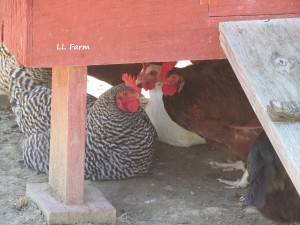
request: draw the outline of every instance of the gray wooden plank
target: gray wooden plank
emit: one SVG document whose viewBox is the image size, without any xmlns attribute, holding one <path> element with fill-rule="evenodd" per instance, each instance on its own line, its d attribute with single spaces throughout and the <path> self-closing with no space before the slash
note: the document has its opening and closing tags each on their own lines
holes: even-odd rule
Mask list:
<svg viewBox="0 0 300 225">
<path fill-rule="evenodd" d="M 294 18 L 292 19 L 283 19 L 228 22 L 220 23 L 220 39 L 221 45 L 237 76 L 249 100 L 281 160 L 293 182 L 299 194 L 300 192 L 300 122 L 276 122 L 272 121 L 267 111 L 267 107 L 272 99 L 283 101 L 300 101 L 300 18 Z"/>
</svg>

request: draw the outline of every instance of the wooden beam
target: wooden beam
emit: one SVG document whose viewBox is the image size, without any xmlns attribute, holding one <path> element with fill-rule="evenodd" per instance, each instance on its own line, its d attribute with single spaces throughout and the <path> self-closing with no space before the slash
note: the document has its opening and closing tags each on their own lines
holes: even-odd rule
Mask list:
<svg viewBox="0 0 300 225">
<path fill-rule="evenodd" d="M 86 86 L 87 80 L 86 76 L 87 72 L 87 67 L 63 67 L 59 68 L 53 68 L 52 83 L 52 100 L 51 123 L 50 159 L 49 178 L 49 185 L 56 191 L 66 204 L 78 204 L 83 202 L 84 165 L 85 145 L 85 133 L 86 111 Z"/>
<path fill-rule="evenodd" d="M 1 4 L 3 8 L 3 25 L 1 25 L 3 30 L 3 42 L 9 49 L 17 58 L 19 62 L 20 62 L 24 65 L 32 63 L 32 45 L 33 41 L 32 36 L 33 23 L 32 18 L 32 8 L 33 0 L 1 0 Z"/>
<path fill-rule="evenodd" d="M 278 155 L 287 171 L 297 190 L 300 194 L 300 122 L 273 122 L 268 113 L 267 108 L 271 100 L 286 101 L 300 101 L 300 48 L 300 18 L 293 19 L 281 19 L 253 21 L 226 22 L 220 24 L 220 37 L 221 45 L 235 72 L 245 92 L 259 119 L 270 139 Z"/>
<path fill-rule="evenodd" d="M 56 66 L 69 65 L 84 65 L 138 63 L 143 62 L 212 59 L 225 58 L 218 41 L 218 21 L 230 21 L 240 19 L 236 17 L 209 17 L 210 0 L 191 0 L 187 1 L 177 0 L 154 1 L 114 0 L 88 0 L 84 1 L 78 0 L 51 1 L 50 5 L 48 1 L 33 0 L 33 17 L 34 23 L 33 32 L 34 36 L 32 62 L 33 66 L 40 65 L 47 66 L 51 63 Z M 294 16 L 300 16 L 300 9 L 295 8 L 298 15 L 289 15 L 282 13 L 278 15 L 259 15 L 263 18 Z M 89 49 L 74 50 L 71 44 L 89 46 Z M 250 1 L 246 1 L 245 8 L 252 8 Z M 253 19 L 253 14 L 242 19 Z M 59 49 L 63 45 L 66 50 L 57 50 L 57 44 Z M 269 3 L 274 0 L 265 0 Z"/>
<path fill-rule="evenodd" d="M 286 1 L 278 0 L 263 0 L 265 1 L 259 0 L 210 0 L 209 15 L 212 16 L 238 16 L 261 15 L 265 14 L 266 15 L 274 15 L 299 13 L 300 5 L 300 0 L 284 0 Z"/>
<path fill-rule="evenodd" d="M 114 64 L 138 63 L 142 62 L 215 59 L 225 58 L 218 41 L 218 30 L 219 22 L 228 21 L 262 19 L 289 17 L 300 17 L 299 0 L 288 0 L 284 1 L 276 0 L 251 0 L 246 1 L 238 0 L 191 0 L 187 1 L 179 0 L 151 1 L 117 0 L 113 1 L 109 0 L 66 0 L 62 1 L 54 0 L 1 0 L 4 10 L 4 44 L 18 59 L 21 64 L 27 67 L 76 66 Z"/>
</svg>

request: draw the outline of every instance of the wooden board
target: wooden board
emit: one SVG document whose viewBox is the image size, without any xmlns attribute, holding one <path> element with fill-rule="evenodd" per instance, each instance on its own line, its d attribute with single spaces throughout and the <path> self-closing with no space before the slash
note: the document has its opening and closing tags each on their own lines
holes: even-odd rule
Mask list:
<svg viewBox="0 0 300 225">
<path fill-rule="evenodd" d="M 221 45 L 235 72 L 245 92 L 259 119 L 267 133 L 277 153 L 299 193 L 300 191 L 300 122 L 273 122 L 268 115 L 267 110 L 270 100 L 275 99 L 281 101 L 300 101 L 300 18 L 293 19 L 280 19 L 264 21 L 250 21 L 226 22 L 220 24 L 220 37 Z"/>
<path fill-rule="evenodd" d="M 66 66 L 74 66 L 135 63 L 157 61 L 196 60 L 225 58 L 218 39 L 218 26 L 220 21 L 248 20 L 300 16 L 300 7 L 295 7 L 286 14 L 285 8 L 269 8 L 265 7 L 259 11 L 259 16 L 253 9 L 253 0 L 244 1 L 243 10 L 249 12 L 245 17 L 243 13 L 232 16 L 210 16 L 210 9 L 217 7 L 216 2 L 211 0 L 167 0 L 163 1 L 155 0 L 144 1 L 126 0 L 84 0 L 66 0 L 62 1 L 56 0 L 0 0 L 0 6 L 4 3 L 4 43 L 24 66 L 39 67 Z M 227 5 L 218 6 L 218 12 L 226 9 Z M 283 1 L 288 5 L 296 0 Z M 275 0 L 265 0 L 267 4 Z M 75 45 L 82 47 L 77 51 Z M 235 1 L 240 2 L 240 0 L 231 0 L 231 4 Z M 273 15 L 268 14 L 273 11 Z"/>
</svg>

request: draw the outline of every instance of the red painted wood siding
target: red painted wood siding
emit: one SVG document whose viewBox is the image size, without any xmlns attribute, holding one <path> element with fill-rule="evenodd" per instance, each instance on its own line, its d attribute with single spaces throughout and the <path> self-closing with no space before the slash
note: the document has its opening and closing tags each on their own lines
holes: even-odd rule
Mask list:
<svg viewBox="0 0 300 225">
<path fill-rule="evenodd" d="M 209 9 L 209 16 L 231 16 L 242 15 L 240 16 L 247 15 L 259 15 L 266 14 L 264 15 L 292 14 L 299 13 L 300 7 L 300 0 L 247 0 L 249 1 L 243 0 L 210 0 Z"/>
<path fill-rule="evenodd" d="M 4 42 L 9 49 L 16 55 L 18 59 L 22 64 L 26 65 L 30 64 L 32 56 L 32 28 L 33 30 L 31 13 L 32 11 L 32 0 L 0 0 L 3 7 L 4 25 L 4 32 L 3 36 L 4 38 Z"/>
<path fill-rule="evenodd" d="M 0 1 L 0 42 L 3 42 L 3 38 L 2 34 L 3 36 L 3 32 L 4 26 L 3 28 L 4 24 L 4 1 Z"/>
<path fill-rule="evenodd" d="M 246 1 L 238 0 L 188 0 L 150 0 L 146 1 L 126 0 L 88 0 L 84 1 L 80 0 L 0 0 L 11 7 L 7 7 L 7 12 L 4 21 L 5 26 L 4 37 L 4 42 L 11 51 L 18 56 L 19 61 L 26 66 L 44 67 L 53 66 L 75 66 L 105 64 L 117 64 L 154 61 L 216 59 L 225 57 L 219 45 L 219 39 L 218 22 L 223 21 L 254 19 L 264 19 L 286 17 L 300 17 L 299 0 L 286 0 L 279 4 L 279 0 L 250 0 Z M 77 50 L 69 49 L 71 44 L 90 46 L 85 50 Z M 229 9 L 233 10 L 238 16 L 226 16 L 231 13 Z M 62 43 L 67 50 L 58 50 L 57 47 L 62 49 Z M 275 7 L 268 7 L 267 2 Z M 276 6 L 271 2 L 278 2 Z M 249 16 L 239 16 L 245 14 Z"/>
<path fill-rule="evenodd" d="M 63 11 L 61 1 L 52 1 L 50 6 L 45 2 L 37 1 L 38 4 L 34 5 L 34 11 L 33 16 L 37 22 L 34 22 L 34 36 L 38 33 L 46 34 L 34 42 L 34 51 L 40 51 L 44 54 L 34 54 L 33 62 L 39 64 L 44 64 L 48 60 L 54 60 L 66 65 L 72 64 L 73 60 L 79 63 L 100 64 L 154 61 L 158 61 L 165 60 L 167 56 L 171 60 L 194 58 L 198 57 L 195 49 L 199 51 L 203 43 L 207 43 L 210 33 L 207 27 L 207 5 L 200 5 L 198 0 L 155 1 L 117 0 L 113 1 L 109 0 L 98 1 L 98 0 L 81 1 L 71 0 L 66 0 L 64 3 L 64 9 Z M 84 51 L 72 51 L 68 50 L 70 43 L 82 45 L 89 45 L 90 50 Z M 57 44 L 64 44 L 67 50 L 59 52 L 56 48 Z M 199 35 L 199 30 L 203 30 L 203 34 Z M 71 59 L 65 56 L 73 56 Z M 77 5 L 81 5 L 80 10 Z"/>
<path fill-rule="evenodd" d="M 0 42 L 3 42 L 3 37 L 4 21 L 4 2 L 2 1 L 0 1 Z"/>
</svg>

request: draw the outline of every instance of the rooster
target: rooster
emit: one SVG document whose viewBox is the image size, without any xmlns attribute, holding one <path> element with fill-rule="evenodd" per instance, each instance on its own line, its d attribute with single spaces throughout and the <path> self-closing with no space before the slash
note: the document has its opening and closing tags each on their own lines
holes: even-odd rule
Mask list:
<svg viewBox="0 0 300 225">
<path fill-rule="evenodd" d="M 227 146 L 238 159 L 246 162 L 248 153 L 253 143 L 262 130 L 261 125 L 256 116 L 228 61 L 226 60 L 216 60 L 212 61 L 202 61 L 194 65 L 188 66 L 184 68 L 174 68 L 175 63 L 164 63 L 162 67 L 160 75 L 157 75 L 156 79 L 151 79 L 155 82 L 163 82 L 162 87 L 164 107 L 172 120 L 182 127 L 197 134 L 212 143 L 219 143 Z M 225 180 L 218 180 L 234 187 L 244 187 L 246 179 L 247 173 L 246 171 L 241 181 L 231 183 Z M 150 74 L 142 73 L 138 77 L 138 81 L 144 88 L 144 84 L 155 86 L 149 83 Z M 211 163 L 214 165 L 220 165 L 217 163 Z"/>
<path fill-rule="evenodd" d="M 138 75 L 137 83 L 142 86 L 145 90 L 149 90 L 149 94 L 150 98 L 146 106 L 145 110 L 149 117 L 157 132 L 159 140 L 164 143 L 175 146 L 184 147 L 189 147 L 193 145 L 201 144 L 205 143 L 205 139 L 194 133 L 183 128 L 173 121 L 167 113 L 162 100 L 163 92 L 162 94 L 161 84 L 158 80 L 158 76 L 161 71 L 161 64 L 143 64 L 143 69 L 139 76 Z M 147 76 L 143 76 L 143 74 L 147 74 Z"/>
<path fill-rule="evenodd" d="M 265 132 L 263 132 L 256 140 L 248 156 L 247 168 L 249 173 L 249 186 L 241 199 L 244 205 L 250 204 L 254 206 L 264 214 L 268 218 L 282 222 L 287 222 L 291 223 L 296 222 L 300 222 L 300 198 L 298 193 L 289 177 L 276 153 Z"/>
</svg>

